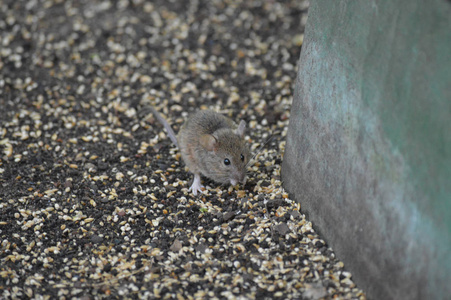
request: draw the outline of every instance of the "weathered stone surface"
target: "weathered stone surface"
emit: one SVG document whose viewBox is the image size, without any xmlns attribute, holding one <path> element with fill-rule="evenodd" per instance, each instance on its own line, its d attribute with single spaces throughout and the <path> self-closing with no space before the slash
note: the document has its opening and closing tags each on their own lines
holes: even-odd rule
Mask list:
<svg viewBox="0 0 451 300">
<path fill-rule="evenodd" d="M 451 20 L 451 3 L 447 1 L 387 1 L 372 2 L 315 1 L 311 4 L 300 64 L 282 171 L 285 186 L 301 203 L 302 208 L 353 274 L 357 283 L 366 289 L 369 297 L 376 299 L 443 299 L 451 295 L 451 171 Z"/>
</svg>

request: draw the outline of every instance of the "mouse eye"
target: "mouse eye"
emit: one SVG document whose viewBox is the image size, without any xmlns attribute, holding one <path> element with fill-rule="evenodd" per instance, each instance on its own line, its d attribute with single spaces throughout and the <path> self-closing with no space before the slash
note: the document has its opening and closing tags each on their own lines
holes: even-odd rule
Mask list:
<svg viewBox="0 0 451 300">
<path fill-rule="evenodd" d="M 240 157 L 242 162 L 243 160 L 244 162 L 244 157 L 242 153 Z"/>
<path fill-rule="evenodd" d="M 225 160 L 224 158 L 224 164 L 226 165 L 230 165 L 230 161 L 227 157 Z"/>
</svg>

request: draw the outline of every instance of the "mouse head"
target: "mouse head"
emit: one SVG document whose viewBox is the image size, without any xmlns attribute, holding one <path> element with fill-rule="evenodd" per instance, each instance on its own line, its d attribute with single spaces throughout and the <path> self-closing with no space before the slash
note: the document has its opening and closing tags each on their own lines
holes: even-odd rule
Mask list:
<svg viewBox="0 0 451 300">
<path fill-rule="evenodd" d="M 205 134 L 200 139 L 200 143 L 207 152 L 207 154 L 204 160 L 205 168 L 202 173 L 206 176 L 218 182 L 225 183 L 229 183 L 233 185 L 237 184 L 238 182 L 245 183 L 246 177 L 246 170 L 247 164 L 250 158 L 250 152 L 247 144 L 244 139 L 246 123 L 242 120 L 237 129 L 233 130 L 229 128 L 223 128 L 216 131 L 212 134 Z"/>
</svg>

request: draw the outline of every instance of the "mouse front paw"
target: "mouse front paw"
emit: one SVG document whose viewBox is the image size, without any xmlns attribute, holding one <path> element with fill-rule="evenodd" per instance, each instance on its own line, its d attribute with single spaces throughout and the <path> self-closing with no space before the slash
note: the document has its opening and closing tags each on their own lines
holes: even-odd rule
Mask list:
<svg viewBox="0 0 451 300">
<path fill-rule="evenodd" d="M 204 187 L 201 183 L 200 175 L 196 174 L 195 174 L 193 183 L 189 189 L 189 191 L 192 191 L 194 196 L 197 196 L 197 192 L 203 193 L 202 192 L 202 190 Z"/>
</svg>

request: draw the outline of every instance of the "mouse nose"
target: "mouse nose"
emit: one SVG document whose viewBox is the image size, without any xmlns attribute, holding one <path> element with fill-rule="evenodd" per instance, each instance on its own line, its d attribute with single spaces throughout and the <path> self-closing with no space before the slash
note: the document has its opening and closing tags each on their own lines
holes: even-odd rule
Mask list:
<svg viewBox="0 0 451 300">
<path fill-rule="evenodd" d="M 233 186 L 237 184 L 238 183 L 242 183 L 244 187 L 247 179 L 245 175 L 243 176 L 237 177 L 230 179 L 231 186 L 232 184 Z"/>
<path fill-rule="evenodd" d="M 245 173 L 237 172 L 234 177 L 234 178 L 237 182 L 244 183 L 246 182 L 246 175 Z"/>
</svg>

